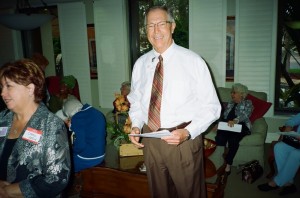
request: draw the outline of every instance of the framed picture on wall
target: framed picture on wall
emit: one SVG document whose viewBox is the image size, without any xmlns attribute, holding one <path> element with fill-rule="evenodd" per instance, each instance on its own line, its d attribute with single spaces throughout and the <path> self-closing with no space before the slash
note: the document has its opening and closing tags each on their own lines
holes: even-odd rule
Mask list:
<svg viewBox="0 0 300 198">
<path fill-rule="evenodd" d="M 227 18 L 227 22 L 226 39 L 226 81 L 234 81 L 234 59 L 235 41 L 235 17 L 233 16 L 228 16 Z"/>
<path fill-rule="evenodd" d="M 95 33 L 94 28 L 94 24 L 89 24 L 87 25 L 88 41 L 89 55 L 90 71 L 90 75 L 91 79 L 96 79 L 98 78 L 97 67 L 97 61 L 96 50 Z"/>
</svg>

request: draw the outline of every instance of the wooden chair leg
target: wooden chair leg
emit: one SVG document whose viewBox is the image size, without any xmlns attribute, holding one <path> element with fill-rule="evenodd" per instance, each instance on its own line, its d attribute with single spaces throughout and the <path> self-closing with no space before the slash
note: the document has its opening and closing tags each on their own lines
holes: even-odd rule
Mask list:
<svg viewBox="0 0 300 198">
<path fill-rule="evenodd" d="M 279 141 L 273 141 L 271 144 L 270 151 L 268 157 L 268 162 L 270 170 L 270 172 L 265 176 L 270 179 L 271 178 L 275 175 L 275 164 L 274 149 L 274 145 Z"/>
<path fill-rule="evenodd" d="M 269 179 L 272 178 L 275 174 L 275 166 L 274 162 L 275 162 L 274 156 L 269 156 L 268 161 L 269 166 L 270 170 L 270 172 L 265 176 Z"/>
</svg>

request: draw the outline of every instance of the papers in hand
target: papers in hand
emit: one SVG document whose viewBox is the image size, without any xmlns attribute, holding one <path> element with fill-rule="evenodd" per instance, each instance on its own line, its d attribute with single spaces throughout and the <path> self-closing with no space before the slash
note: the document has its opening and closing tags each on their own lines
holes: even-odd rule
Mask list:
<svg viewBox="0 0 300 198">
<path fill-rule="evenodd" d="M 166 130 L 162 130 L 162 131 L 153 132 L 149 133 L 137 134 L 128 134 L 131 136 L 145 137 L 150 138 L 160 138 L 165 136 L 169 136 L 171 135 L 170 131 Z"/>
<path fill-rule="evenodd" d="M 240 124 L 234 124 L 234 126 L 232 127 L 228 126 L 228 123 L 226 122 L 219 122 L 218 125 L 218 129 L 223 130 L 231 131 L 232 132 L 236 132 L 240 133 L 242 128 L 242 125 Z"/>
<path fill-rule="evenodd" d="M 291 132 L 275 132 L 281 135 L 287 135 L 295 137 L 300 137 L 300 133 L 298 133 L 294 131 L 289 131 Z"/>
</svg>

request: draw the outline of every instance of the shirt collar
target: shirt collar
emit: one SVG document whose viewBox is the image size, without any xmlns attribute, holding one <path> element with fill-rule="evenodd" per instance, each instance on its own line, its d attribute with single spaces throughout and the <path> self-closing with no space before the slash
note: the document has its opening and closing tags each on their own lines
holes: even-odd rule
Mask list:
<svg viewBox="0 0 300 198">
<path fill-rule="evenodd" d="M 169 48 L 161 54 L 156 51 L 154 50 L 156 49 L 153 49 L 154 55 L 155 53 L 155 58 L 157 58 L 158 60 L 159 55 L 162 55 L 164 61 L 167 61 L 171 55 L 174 51 L 174 49 L 176 45 L 174 41 L 173 39 L 173 41 Z"/>
</svg>

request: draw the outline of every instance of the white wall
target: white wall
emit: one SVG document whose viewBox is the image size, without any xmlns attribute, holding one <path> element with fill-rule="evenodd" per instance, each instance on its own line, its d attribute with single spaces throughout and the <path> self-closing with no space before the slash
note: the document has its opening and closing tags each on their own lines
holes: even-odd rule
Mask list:
<svg viewBox="0 0 300 198">
<path fill-rule="evenodd" d="M 85 6 L 83 2 L 77 2 L 73 3 L 66 3 L 58 4 L 58 10 L 59 24 L 61 44 L 62 56 L 64 75 L 72 75 L 78 80 L 81 100 L 84 103 L 92 104 L 91 84 L 90 75 L 90 69 L 88 49 L 88 41 L 87 32 L 86 15 Z"/>
<path fill-rule="evenodd" d="M 225 73 L 226 69 L 225 62 L 226 64 L 226 21 L 227 17 L 226 13 L 227 5 L 226 1 L 218 0 L 213 0 L 209 1 L 203 0 L 190 0 L 189 11 L 189 43 L 190 49 L 202 56 L 207 63 L 211 71 L 216 87 L 225 86 L 226 77 Z"/>
<path fill-rule="evenodd" d="M 97 57 L 99 97 L 101 108 L 113 108 L 114 93 L 120 91 L 121 83 L 129 79 L 130 69 L 129 39 L 128 26 L 128 10 L 127 1 L 113 0 L 108 1 L 106 0 L 94 0 L 94 16 L 95 34 Z"/>
</svg>

